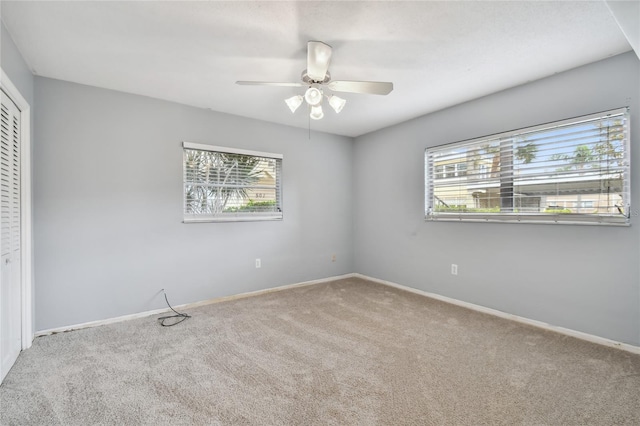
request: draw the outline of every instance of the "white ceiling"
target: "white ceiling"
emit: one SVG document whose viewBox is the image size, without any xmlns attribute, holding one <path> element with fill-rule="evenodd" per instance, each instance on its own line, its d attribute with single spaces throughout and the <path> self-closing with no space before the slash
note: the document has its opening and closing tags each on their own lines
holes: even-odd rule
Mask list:
<svg viewBox="0 0 640 426">
<path fill-rule="evenodd" d="M 310 125 L 303 108 L 292 115 L 282 99 L 303 92 L 302 88 L 237 86 L 235 80 L 252 80 L 298 82 L 306 63 L 306 41 L 319 40 L 334 46 L 330 70 L 333 80 L 369 80 L 394 82 L 394 90 L 389 96 L 342 94 L 348 103 L 339 115 L 328 109 L 323 120 L 311 122 L 311 129 L 344 135 L 356 136 L 485 95 L 631 50 L 604 1 L 510 2 L 363 2 L 191 2 L 183 1 L 73 2 L 1 1 L 1 18 L 29 66 L 37 75 L 153 97 L 242 116 L 304 128 Z"/>
</svg>

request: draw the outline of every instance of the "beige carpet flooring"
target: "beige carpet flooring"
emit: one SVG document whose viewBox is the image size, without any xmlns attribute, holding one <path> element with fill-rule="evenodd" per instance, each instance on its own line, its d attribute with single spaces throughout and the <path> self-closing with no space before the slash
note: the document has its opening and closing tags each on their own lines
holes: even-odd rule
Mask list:
<svg viewBox="0 0 640 426">
<path fill-rule="evenodd" d="M 361 279 L 351 278 L 199 307 L 188 311 L 193 317 L 175 327 L 161 328 L 153 317 L 38 338 L 32 348 L 22 353 L 0 389 L 0 425 L 477 425 L 640 425 L 640 356 L 471 311 Z"/>
</svg>

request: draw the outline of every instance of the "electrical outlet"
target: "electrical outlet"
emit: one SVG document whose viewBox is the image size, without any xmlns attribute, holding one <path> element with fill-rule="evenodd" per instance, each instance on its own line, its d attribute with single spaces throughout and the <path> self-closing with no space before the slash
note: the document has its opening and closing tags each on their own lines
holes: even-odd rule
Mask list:
<svg viewBox="0 0 640 426">
<path fill-rule="evenodd" d="M 451 274 L 454 275 L 458 275 L 458 265 L 456 264 L 451 264 Z"/>
<path fill-rule="evenodd" d="M 334 254 L 332 254 L 331 260 L 332 262 L 336 262 L 336 255 Z"/>
<path fill-rule="evenodd" d="M 257 268 L 261 268 L 261 260 L 262 259 L 258 258 L 256 259 L 255 260 L 255 267 Z"/>
</svg>

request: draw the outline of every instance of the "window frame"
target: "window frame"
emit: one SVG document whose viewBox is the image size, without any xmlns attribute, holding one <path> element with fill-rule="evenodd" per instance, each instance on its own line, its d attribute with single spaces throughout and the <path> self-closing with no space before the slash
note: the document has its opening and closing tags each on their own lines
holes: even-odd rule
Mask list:
<svg viewBox="0 0 640 426">
<path fill-rule="evenodd" d="M 629 226 L 631 213 L 631 187 L 630 171 L 631 167 L 630 134 L 630 120 L 629 107 L 625 107 L 542 124 L 452 143 L 442 144 L 426 148 L 424 154 L 425 204 L 425 221 L 481 222 L 514 223 L 603 225 L 624 226 Z M 458 147 L 481 147 L 483 143 L 493 142 L 505 139 L 515 139 L 531 133 L 547 131 L 571 125 L 577 125 L 600 119 L 604 119 L 609 116 L 622 116 L 624 119 L 622 144 L 624 148 L 624 153 L 621 162 L 624 170 L 621 174 L 624 214 L 618 216 L 596 213 L 591 214 L 583 213 L 551 213 L 542 211 L 538 212 L 485 212 L 481 213 L 469 212 L 435 212 L 435 182 L 442 181 L 441 177 L 435 173 L 436 164 L 429 160 L 430 156 L 435 152 L 454 149 Z M 492 178 L 489 172 L 479 177 L 484 181 L 489 182 Z M 513 185 L 513 192 L 517 186 Z"/>
<path fill-rule="evenodd" d="M 262 221 L 279 221 L 284 219 L 282 204 L 282 167 L 283 155 L 275 153 L 263 152 L 244 149 L 203 144 L 184 141 L 182 143 L 182 157 L 183 179 L 182 188 L 183 198 L 182 203 L 183 223 L 237 222 Z M 186 155 L 186 150 L 195 150 L 229 154 L 235 154 L 264 159 L 272 159 L 276 160 L 276 173 L 274 186 L 277 212 L 244 212 L 209 214 L 189 214 L 186 212 L 187 200 L 187 178 Z"/>
</svg>

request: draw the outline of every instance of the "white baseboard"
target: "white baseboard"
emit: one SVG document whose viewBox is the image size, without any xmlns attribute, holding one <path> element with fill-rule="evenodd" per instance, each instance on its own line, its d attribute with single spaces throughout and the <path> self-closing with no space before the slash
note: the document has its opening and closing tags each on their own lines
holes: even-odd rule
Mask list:
<svg viewBox="0 0 640 426">
<path fill-rule="evenodd" d="M 350 275 L 360 278 L 393 287 L 441 301 L 498 317 L 510 320 L 540 328 L 594 343 L 619 349 L 636 354 L 640 354 L 640 347 L 620 342 L 578 331 L 548 324 L 543 322 L 503 312 L 498 310 L 436 294 L 409 287 L 392 282 L 371 277 L 362 274 L 356 273 Z"/>
<path fill-rule="evenodd" d="M 555 332 L 605 346 L 612 347 L 636 354 L 640 354 L 640 347 L 620 342 L 578 331 L 507 313 L 494 309 L 417 289 L 392 282 L 356 273 L 350 273 L 343 275 L 308 281 L 233 295 L 210 299 L 202 301 L 174 306 L 174 308 L 184 310 L 212 304 L 275 292 L 297 287 L 301 287 L 336 280 L 355 277 L 386 285 L 465 308 Z M 168 312 L 170 308 L 165 308 L 123 316 L 49 329 L 36 332 L 35 337 L 111 324 L 160 314 Z"/>
<path fill-rule="evenodd" d="M 343 275 L 302 282 L 249 292 L 216 298 L 174 306 L 175 309 L 185 310 L 211 304 L 217 303 L 265 294 L 284 290 L 297 287 L 301 287 L 356 276 L 352 273 Z M 138 313 L 111 318 L 55 328 L 39 331 L 35 333 L 35 337 L 39 337 L 64 332 L 83 329 L 105 325 L 146 317 L 169 312 L 170 308 L 162 308 Z"/>
</svg>

